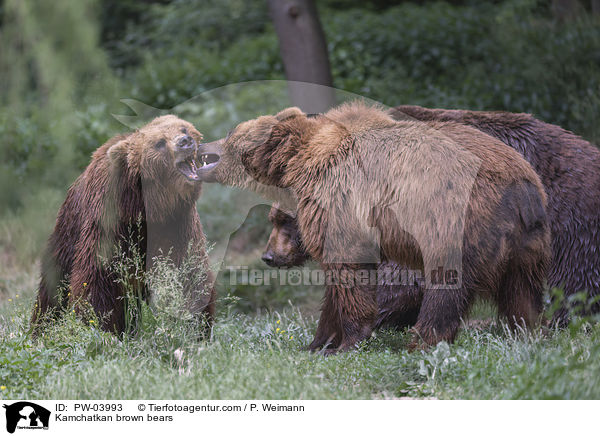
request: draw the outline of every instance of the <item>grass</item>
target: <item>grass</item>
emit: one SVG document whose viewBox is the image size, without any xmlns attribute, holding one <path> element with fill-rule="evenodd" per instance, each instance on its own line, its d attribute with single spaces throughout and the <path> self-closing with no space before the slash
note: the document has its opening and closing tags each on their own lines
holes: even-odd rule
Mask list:
<svg viewBox="0 0 600 436">
<path fill-rule="evenodd" d="M 329 357 L 307 353 L 301 348 L 310 342 L 317 321 L 290 304 L 287 308 L 257 315 L 238 313 L 235 302 L 222 298 L 218 318 L 208 341 L 195 341 L 190 325 L 160 314 L 147 317 L 136 337 L 120 340 L 97 329 L 92 322 L 85 325 L 69 312 L 37 341 L 28 334 L 29 318 L 33 302 L 36 273 L 12 272 L 5 281 L 6 291 L 0 295 L 0 387 L 0 399 L 135 399 L 140 398 L 177 399 L 385 399 L 405 397 L 451 399 L 459 398 L 472 399 L 600 399 L 600 325 L 580 319 L 563 331 L 511 332 L 498 322 L 480 328 L 465 328 L 452 346 L 444 343 L 425 351 L 408 353 L 405 348 L 409 340 L 409 332 L 379 331 L 356 351 Z"/>
</svg>

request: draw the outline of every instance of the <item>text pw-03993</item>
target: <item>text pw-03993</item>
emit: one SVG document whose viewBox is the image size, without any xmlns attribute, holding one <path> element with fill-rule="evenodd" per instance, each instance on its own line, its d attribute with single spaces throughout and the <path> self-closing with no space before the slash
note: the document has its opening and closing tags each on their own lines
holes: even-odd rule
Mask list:
<svg viewBox="0 0 600 436">
<path fill-rule="evenodd" d="M 111 404 L 112 403 L 95 403 L 91 404 L 81 403 L 74 403 L 74 411 L 89 412 L 119 412 L 123 410 L 122 404 L 115 403 Z"/>
</svg>

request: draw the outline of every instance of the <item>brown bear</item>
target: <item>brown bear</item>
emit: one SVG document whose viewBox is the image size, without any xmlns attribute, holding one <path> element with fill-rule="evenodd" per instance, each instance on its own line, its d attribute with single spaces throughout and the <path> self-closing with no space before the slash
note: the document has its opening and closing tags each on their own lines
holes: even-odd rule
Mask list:
<svg viewBox="0 0 600 436">
<path fill-rule="evenodd" d="M 587 308 L 592 313 L 600 312 L 600 274 L 600 150 L 580 137 L 555 125 L 542 122 L 529 114 L 501 112 L 484 112 L 460 110 L 430 109 L 417 106 L 398 106 L 389 112 L 395 119 L 414 119 L 424 121 L 454 122 L 473 127 L 499 139 L 519 152 L 531 165 L 540 177 L 548 198 L 547 214 L 551 232 L 552 259 L 548 273 L 548 286 L 562 288 L 566 297 L 582 291 L 587 293 L 590 301 L 597 300 Z M 560 308 L 553 314 L 553 322 L 563 326 L 570 320 L 567 305 L 564 301 Z"/>
<path fill-rule="evenodd" d="M 390 327 L 400 329 L 413 326 L 416 322 L 423 295 L 417 275 L 411 276 L 407 273 L 403 277 L 401 268 L 398 264 L 391 262 L 383 262 L 377 266 L 376 277 L 377 281 L 376 298 L 378 314 L 373 328 Z M 267 265 L 274 267 L 284 267 L 288 268 L 302 266 L 310 257 L 304 248 L 294 211 L 283 210 L 281 204 L 277 202 L 272 205 L 268 218 L 273 227 L 266 246 L 261 258 Z"/>
<path fill-rule="evenodd" d="M 548 218 L 551 230 L 552 250 L 552 260 L 549 270 L 548 286 L 563 288 L 567 297 L 581 291 L 587 291 L 590 300 L 600 294 L 600 214 L 600 195 L 587 195 L 583 191 L 600 192 L 600 150 L 581 138 L 557 126 L 545 123 L 528 114 L 501 112 L 489 112 L 458 110 L 430 109 L 417 106 L 399 106 L 388 111 L 392 117 L 399 120 L 414 119 L 424 121 L 450 121 L 474 127 L 498 139 L 519 151 L 538 173 L 548 196 Z M 278 220 L 273 221 L 273 231 L 264 255 L 280 259 L 279 266 L 294 266 L 293 259 L 305 259 L 305 251 L 298 237 L 289 238 L 284 245 L 271 243 L 287 235 L 296 235 L 299 231 L 294 216 L 280 211 Z M 420 307 L 420 299 L 416 298 L 415 289 L 412 285 L 406 288 L 405 299 L 402 286 L 387 285 L 382 291 L 380 310 L 383 318 L 384 314 L 401 319 L 415 319 Z M 568 308 L 564 305 L 553 315 L 553 322 L 563 326 L 568 322 Z M 592 313 L 600 311 L 600 302 L 588 307 Z M 274 209 L 270 215 L 278 215 Z"/>
<path fill-rule="evenodd" d="M 132 283 L 141 277 L 118 277 L 112 265 L 119 248 L 126 257 L 136 251 L 147 268 L 151 268 L 155 257 L 168 255 L 174 264 L 179 265 L 186 259 L 193 262 L 189 283 L 184 284 L 189 311 L 211 323 L 214 315 L 215 294 L 204 248 L 205 239 L 195 205 L 201 191 L 201 184 L 196 171 L 201 164 L 197 159 L 197 147 L 202 136 L 191 124 L 172 115 L 157 118 L 137 131 L 112 138 L 94 152 L 91 162 L 70 188 L 58 215 L 55 227 L 42 260 L 41 281 L 31 324 L 36 328 L 47 313 L 72 303 L 81 315 L 90 305 L 100 319 L 104 330 L 119 333 L 125 330 L 124 296 L 126 285 L 142 287 L 142 297 L 149 298 L 147 283 Z"/>
<path fill-rule="evenodd" d="M 274 116 L 265 116 L 239 124 L 226 138 L 199 147 L 199 152 L 215 161 L 198 170 L 201 179 L 271 193 L 265 186 L 291 191 L 297 201 L 297 221 L 306 251 L 327 273 L 327 287 L 317 331 L 309 349 L 326 348 L 326 353 L 349 349 L 359 341 L 370 336 L 377 313 L 375 285 L 364 275 L 383 260 L 394 261 L 424 271 L 426 288 L 415 328 L 426 345 L 453 340 L 475 297 L 479 295 L 492 299 L 512 324 L 535 324 L 541 312 L 543 288 L 549 256 L 549 232 L 545 212 L 546 198 L 538 176 L 517 152 L 499 141 L 475 129 L 452 123 L 396 121 L 379 108 L 356 103 L 344 105 L 311 119 L 297 108 L 289 108 Z"/>
</svg>

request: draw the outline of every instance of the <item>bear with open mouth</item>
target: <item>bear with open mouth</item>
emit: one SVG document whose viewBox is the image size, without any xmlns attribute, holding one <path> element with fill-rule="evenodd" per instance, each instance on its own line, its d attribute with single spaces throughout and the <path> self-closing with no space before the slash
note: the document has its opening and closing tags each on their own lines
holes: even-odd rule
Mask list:
<svg viewBox="0 0 600 436">
<path fill-rule="evenodd" d="M 121 247 L 125 256 L 138 255 L 149 271 L 157 256 L 169 256 L 176 266 L 188 258 L 194 262 L 189 280 L 184 284 L 187 308 L 196 316 L 204 318 L 210 325 L 214 315 L 215 293 L 205 248 L 205 238 L 195 204 L 201 193 L 201 184 L 197 169 L 203 165 L 198 153 L 198 145 L 203 137 L 191 124 L 172 115 L 157 118 L 138 130 L 112 138 L 94 152 L 91 162 L 70 188 L 60 210 L 42 262 L 41 280 L 31 323 L 37 329 L 43 319 L 49 318 L 48 313 L 56 314 L 68 304 L 83 316 L 87 307 L 91 307 L 99 318 L 104 330 L 121 334 L 125 329 L 125 291 L 127 287 L 141 286 L 142 298 L 149 299 L 148 283 L 134 283 L 143 279 L 136 276 L 127 278 L 127 284 L 110 267 L 117 259 L 117 248 Z"/>
</svg>

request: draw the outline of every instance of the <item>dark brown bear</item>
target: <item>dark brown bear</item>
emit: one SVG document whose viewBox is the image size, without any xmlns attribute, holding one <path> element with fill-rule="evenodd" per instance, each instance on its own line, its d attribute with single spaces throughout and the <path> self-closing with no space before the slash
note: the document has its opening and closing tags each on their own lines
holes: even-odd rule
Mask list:
<svg viewBox="0 0 600 436">
<path fill-rule="evenodd" d="M 342 106 L 310 119 L 298 108 L 289 108 L 274 116 L 265 116 L 240 124 L 224 139 L 200 146 L 199 153 L 219 155 L 220 161 L 205 166 L 197 172 L 203 180 L 238 186 L 264 193 L 275 192 L 264 187 L 291 191 L 297 200 L 297 222 L 307 253 L 321 264 L 329 278 L 316 335 L 309 347 L 312 351 L 324 347 L 328 353 L 351 348 L 359 341 L 370 336 L 377 314 L 375 284 L 364 278 L 364 273 L 383 260 L 390 260 L 424 272 L 426 287 L 415 329 L 426 344 L 453 340 L 476 295 L 489 297 L 512 324 L 535 324 L 541 312 L 543 287 L 549 256 L 549 231 L 546 221 L 544 192 L 538 176 L 518 153 L 499 141 L 475 129 L 452 123 L 396 121 L 380 109 L 357 103 Z"/>
<path fill-rule="evenodd" d="M 389 112 L 395 119 L 415 119 L 423 121 L 450 121 L 473 127 L 499 139 L 516 150 L 529 162 L 540 177 L 548 198 L 547 214 L 551 232 L 552 259 L 548 273 L 548 286 L 563 288 L 566 297 L 585 290 L 591 300 L 600 295 L 600 150 L 580 137 L 555 125 L 545 123 L 528 114 L 501 112 L 484 112 L 460 110 L 429 109 L 417 106 L 398 106 Z M 553 321 L 562 326 L 568 323 L 568 310 L 564 303 L 554 315 Z M 600 301 L 589 307 L 591 313 L 600 312 Z"/>
<path fill-rule="evenodd" d="M 100 319 L 104 330 L 120 333 L 125 329 L 124 286 L 112 267 L 119 245 L 127 256 L 137 250 L 147 268 L 151 268 L 154 256 L 170 254 L 171 261 L 178 265 L 189 255 L 197 265 L 185 287 L 189 310 L 198 316 L 205 315 L 211 323 L 214 312 L 215 295 L 204 249 L 205 239 L 195 205 L 202 187 L 195 170 L 200 165 L 196 159 L 197 145 L 202 135 L 190 124 L 170 114 L 156 119 L 137 131 L 112 138 L 93 154 L 92 161 L 71 187 L 60 210 L 42 262 L 41 282 L 32 320 L 35 327 L 48 311 L 72 304 L 82 316 L 89 305 Z M 137 279 L 128 279 L 130 286 L 141 286 L 144 298 L 149 296 L 146 283 L 132 283 Z"/>
<path fill-rule="evenodd" d="M 415 279 L 411 279 L 408 273 L 403 277 L 400 266 L 392 262 L 382 262 L 377 269 L 377 282 L 376 297 L 378 313 L 374 326 L 375 329 L 382 327 L 393 327 L 399 329 L 412 326 L 416 323 L 423 295 L 419 281 Z M 261 259 L 270 266 L 288 268 L 302 266 L 310 257 L 304 248 L 294 211 L 283 211 L 281 205 L 277 202 L 272 205 L 268 217 L 273 227 Z"/>
</svg>

